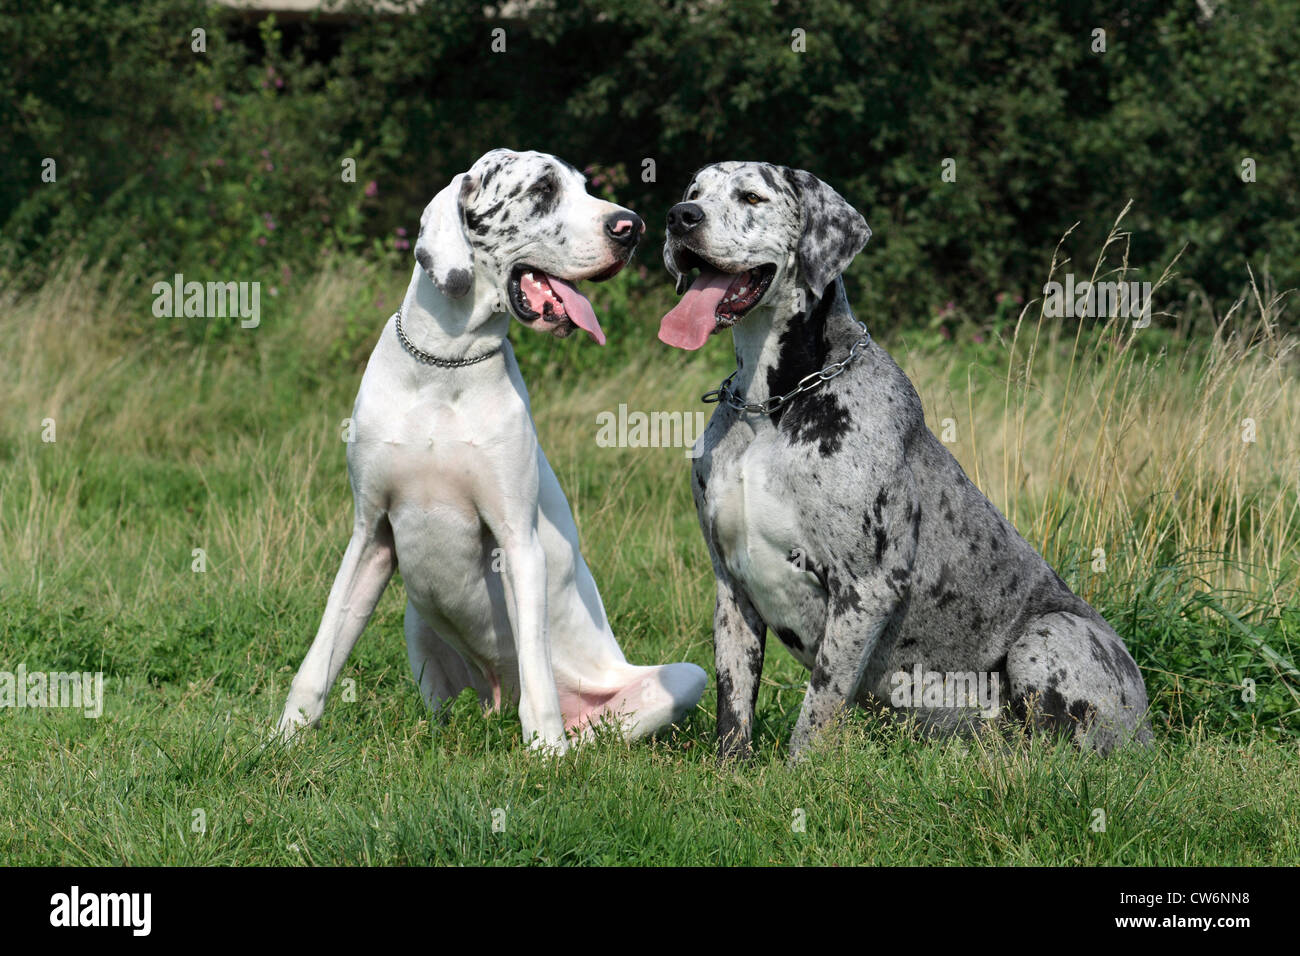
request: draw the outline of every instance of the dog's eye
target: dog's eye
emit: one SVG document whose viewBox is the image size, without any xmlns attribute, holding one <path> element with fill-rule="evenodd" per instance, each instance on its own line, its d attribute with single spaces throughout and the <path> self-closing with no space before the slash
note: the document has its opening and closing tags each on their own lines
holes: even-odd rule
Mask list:
<svg viewBox="0 0 1300 956">
<path fill-rule="evenodd" d="M 745 202 L 751 205 L 756 205 L 764 201 L 764 198 L 752 192 L 747 192 L 742 196 Z"/>
<path fill-rule="evenodd" d="M 533 188 L 533 191 L 544 196 L 548 196 L 555 192 L 556 184 L 553 179 L 547 178 L 536 183 Z"/>
<path fill-rule="evenodd" d="M 692 201 L 697 200 L 700 194 L 700 191 L 698 187 L 691 189 L 687 197 L 687 201 Z"/>
</svg>

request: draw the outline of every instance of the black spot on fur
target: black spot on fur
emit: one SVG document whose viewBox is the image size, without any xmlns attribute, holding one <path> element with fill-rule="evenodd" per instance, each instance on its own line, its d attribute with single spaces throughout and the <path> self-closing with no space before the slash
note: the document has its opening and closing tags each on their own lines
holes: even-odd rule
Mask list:
<svg viewBox="0 0 1300 956">
<path fill-rule="evenodd" d="M 444 292 L 454 298 L 460 297 L 468 293 L 472 282 L 472 277 L 469 270 L 461 269 L 453 269 L 449 273 L 445 283 Z"/>
<path fill-rule="evenodd" d="M 417 239 L 417 246 L 415 256 L 418 263 L 425 272 L 432 278 L 433 272 L 433 262 L 432 255 L 426 247 L 419 245 Z"/>
<path fill-rule="evenodd" d="M 530 218 L 537 219 L 550 215 L 560 205 L 561 191 L 557 183 L 549 191 L 535 194 L 529 213 Z"/>
<path fill-rule="evenodd" d="M 484 235 L 488 230 L 490 220 L 504 207 L 504 201 L 500 201 L 482 213 L 477 214 L 467 209 L 464 214 L 464 219 L 467 229 L 476 235 Z"/>
<path fill-rule="evenodd" d="M 1088 632 L 1094 660 L 1123 688 L 1127 680 L 1141 681 L 1140 674 L 1128 655 L 1114 645 L 1113 641 L 1100 639 L 1090 626 Z"/>
<path fill-rule="evenodd" d="M 778 637 L 785 646 L 794 650 L 802 651 L 804 646 L 800 638 L 791 630 L 787 628 L 778 628 L 776 631 Z"/>
<path fill-rule="evenodd" d="M 877 526 L 874 531 L 875 541 L 874 559 L 877 566 L 881 565 L 887 545 L 887 536 L 882 526 Z"/>
<path fill-rule="evenodd" d="M 1081 724 L 1085 727 L 1089 726 L 1092 722 L 1094 718 L 1094 711 L 1089 702 L 1083 699 L 1079 699 L 1071 702 L 1066 712 L 1069 718 Z"/>
<path fill-rule="evenodd" d="M 826 366 L 827 345 L 824 335 L 826 321 L 832 302 L 832 297 L 825 297 L 818 301 L 810 313 L 799 312 L 790 317 L 778 341 L 778 358 L 773 368 L 768 371 L 767 380 L 768 392 L 772 395 L 785 394 L 794 389 L 802 378 Z M 771 415 L 772 422 L 779 425 L 786 408 L 777 408 Z M 796 402 L 789 406 L 791 410 L 798 408 L 801 402 Z"/>
<path fill-rule="evenodd" d="M 786 430 L 792 441 L 817 446 L 818 452 L 824 458 L 839 452 L 851 420 L 848 409 L 834 395 L 819 392 L 803 396 L 790 410 L 786 419 Z"/>
<path fill-rule="evenodd" d="M 830 601 L 832 611 L 837 617 L 851 611 L 860 611 L 862 606 L 860 597 L 856 589 L 850 585 L 833 584 L 830 590 Z"/>
<path fill-rule="evenodd" d="M 952 568 L 945 562 L 940 565 L 939 573 L 932 586 L 929 592 L 931 597 L 936 598 L 945 591 L 949 582 L 953 576 Z"/>
</svg>

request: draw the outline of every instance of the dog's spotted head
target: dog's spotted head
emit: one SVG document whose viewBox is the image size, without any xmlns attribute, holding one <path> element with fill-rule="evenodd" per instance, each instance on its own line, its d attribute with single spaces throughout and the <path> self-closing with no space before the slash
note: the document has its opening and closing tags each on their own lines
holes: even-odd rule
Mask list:
<svg viewBox="0 0 1300 956">
<path fill-rule="evenodd" d="M 480 281 L 499 294 L 500 304 L 525 325 L 564 337 L 581 327 L 602 345 L 606 339 L 590 304 L 574 284 L 582 280 L 603 281 L 618 273 L 631 257 L 645 227 L 636 213 L 586 194 L 584 176 L 568 163 L 548 154 L 497 149 L 484 154 L 467 172 L 459 175 L 425 207 L 414 254 L 420 266 L 444 295 L 461 299 Z"/>
<path fill-rule="evenodd" d="M 667 344 L 686 349 L 699 349 L 713 332 L 733 326 L 756 307 L 775 308 L 793 304 L 800 289 L 814 300 L 821 297 L 828 285 L 844 270 L 869 239 L 872 232 L 861 215 L 831 187 L 806 171 L 756 162 L 724 162 L 704 167 L 695 174 L 683 197 L 668 213 L 664 260 L 684 299 L 663 318 L 658 337 Z M 692 282 L 688 275 L 697 269 L 700 275 Z"/>
</svg>

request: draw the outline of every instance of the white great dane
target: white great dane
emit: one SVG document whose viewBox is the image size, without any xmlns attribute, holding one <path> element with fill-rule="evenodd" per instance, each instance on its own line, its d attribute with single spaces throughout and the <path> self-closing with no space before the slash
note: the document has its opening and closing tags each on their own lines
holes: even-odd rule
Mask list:
<svg viewBox="0 0 1300 956">
<path fill-rule="evenodd" d="M 369 360 L 354 407 L 347 461 L 355 508 L 353 534 L 331 590 L 317 635 L 292 684 L 278 732 L 286 738 L 319 720 L 329 691 L 399 564 L 408 594 L 404 625 L 410 663 L 424 700 L 433 708 L 471 686 L 489 708 L 517 700 L 525 739 L 532 747 L 561 752 L 600 721 L 614 720 L 628 740 L 648 735 L 682 718 L 699 700 L 707 677 L 696 665 L 635 666 L 627 662 L 610 628 L 595 582 L 579 550 L 578 535 L 566 498 L 538 442 L 527 392 L 507 337 L 511 317 L 562 338 L 581 328 L 602 345 L 605 337 L 590 304 L 572 283 L 611 278 L 629 260 L 645 226 L 633 212 L 586 194 L 584 177 L 570 165 L 544 153 L 495 149 L 444 188 L 425 208 L 415 249 L 416 266 L 400 311 L 388 322 Z"/>
</svg>

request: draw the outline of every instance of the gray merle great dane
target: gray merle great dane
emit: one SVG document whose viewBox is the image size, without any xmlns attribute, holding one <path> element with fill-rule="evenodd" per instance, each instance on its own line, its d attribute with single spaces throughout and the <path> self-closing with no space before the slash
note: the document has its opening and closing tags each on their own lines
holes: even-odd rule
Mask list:
<svg viewBox="0 0 1300 956">
<path fill-rule="evenodd" d="M 570 732 L 587 735 L 595 722 L 614 721 L 629 739 L 652 733 L 680 718 L 698 702 L 707 677 L 696 665 L 633 666 L 627 662 L 611 630 L 563 492 L 538 442 L 525 386 L 507 337 L 511 314 L 524 325 L 563 337 L 580 328 L 603 345 L 604 336 L 591 305 L 573 283 L 611 278 L 630 258 L 645 228 L 634 212 L 587 195 L 584 177 L 572 166 L 544 153 L 492 150 L 449 184 L 426 206 L 415 251 L 416 264 L 402 307 L 388 322 L 368 362 L 355 403 L 347 460 L 355 507 L 352 535 L 311 648 L 294 680 L 278 730 L 285 737 L 320 718 L 328 694 L 396 568 L 401 567 L 408 598 L 405 631 L 410 663 L 422 694 L 431 707 L 472 686 L 488 707 L 517 699 L 525 739 L 533 746 L 563 752 Z"/>
<path fill-rule="evenodd" d="M 768 628 L 811 673 L 789 748 L 793 760 L 850 701 L 891 714 L 912 713 L 928 732 L 970 732 L 977 714 L 1009 713 L 1036 726 L 1068 731 L 1078 743 L 1105 752 L 1130 739 L 1149 742 L 1145 683 L 1120 637 L 1095 610 L 1073 592 L 972 482 L 926 426 L 919 397 L 908 378 L 851 313 L 840 275 L 871 235 L 865 220 L 836 191 L 806 171 L 759 163 L 725 162 L 702 168 L 669 214 L 664 259 L 684 298 L 661 322 L 660 340 L 692 351 L 721 329 L 733 330 L 737 372 L 706 399 L 718 401 L 693 467 L 692 491 L 716 576 L 715 644 L 720 755 L 748 754 Z M 1005 693 L 992 711 L 966 693 L 972 675 Z"/>
</svg>

